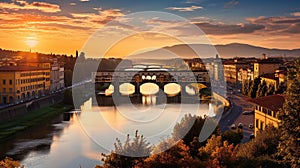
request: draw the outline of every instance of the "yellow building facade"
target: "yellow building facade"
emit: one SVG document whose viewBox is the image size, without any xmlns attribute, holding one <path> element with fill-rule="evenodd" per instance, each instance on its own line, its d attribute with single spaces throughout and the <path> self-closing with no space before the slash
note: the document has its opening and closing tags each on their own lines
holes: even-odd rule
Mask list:
<svg viewBox="0 0 300 168">
<path fill-rule="evenodd" d="M 280 122 L 279 113 L 280 108 L 283 106 L 285 99 L 283 95 L 270 95 L 272 96 L 267 96 L 254 99 L 250 101 L 255 104 L 254 113 L 254 131 L 255 137 L 259 131 L 264 130 L 265 130 L 266 126 L 271 125 L 275 127 L 278 127 Z"/>
<path fill-rule="evenodd" d="M 255 63 L 254 64 L 254 78 L 258 77 L 264 74 L 273 73 L 275 73 L 276 70 L 279 69 L 280 65 L 280 61 L 272 60 L 261 60 Z"/>
<path fill-rule="evenodd" d="M 26 66 L 4 66 L 0 68 L 0 104 L 7 104 L 16 103 L 28 100 L 42 95 L 49 92 L 50 86 L 50 69 L 46 68 Z"/>
</svg>

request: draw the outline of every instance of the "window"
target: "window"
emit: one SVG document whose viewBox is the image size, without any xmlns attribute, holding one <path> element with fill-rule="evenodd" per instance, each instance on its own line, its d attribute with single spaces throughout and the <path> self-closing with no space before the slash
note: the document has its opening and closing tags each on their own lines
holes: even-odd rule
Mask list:
<svg viewBox="0 0 300 168">
<path fill-rule="evenodd" d="M 263 130 L 264 128 L 264 122 L 261 122 L 260 125 L 260 129 Z"/>
<path fill-rule="evenodd" d="M 11 86 L 12 84 L 12 80 L 10 78 L 9 83 Z"/>
<path fill-rule="evenodd" d="M 7 84 L 6 83 L 6 80 L 4 78 L 3 80 L 3 85 Z"/>
<path fill-rule="evenodd" d="M 11 87 L 10 89 L 9 87 L 9 92 L 12 93 L 13 92 Z"/>
<path fill-rule="evenodd" d="M 259 125 L 259 120 L 257 119 L 256 118 L 256 122 L 255 125 L 257 129 Z"/>
<path fill-rule="evenodd" d="M 6 88 L 3 88 L 3 93 L 6 93 Z"/>
</svg>

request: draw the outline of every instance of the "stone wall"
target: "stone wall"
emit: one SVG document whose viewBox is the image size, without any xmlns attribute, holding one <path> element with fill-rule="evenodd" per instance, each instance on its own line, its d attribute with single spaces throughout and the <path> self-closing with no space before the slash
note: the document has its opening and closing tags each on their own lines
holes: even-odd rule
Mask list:
<svg viewBox="0 0 300 168">
<path fill-rule="evenodd" d="M 3 121 L 13 119 L 19 116 L 24 115 L 34 110 L 51 105 L 59 103 L 63 101 L 63 98 L 64 94 L 62 93 L 57 93 L 55 94 L 37 99 L 36 99 L 26 102 L 12 106 L 3 108 L 4 109 L 0 109 L 0 122 Z"/>
</svg>

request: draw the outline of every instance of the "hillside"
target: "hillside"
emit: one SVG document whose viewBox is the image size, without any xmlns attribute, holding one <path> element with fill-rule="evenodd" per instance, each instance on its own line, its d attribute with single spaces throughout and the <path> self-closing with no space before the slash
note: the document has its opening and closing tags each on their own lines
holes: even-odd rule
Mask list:
<svg viewBox="0 0 300 168">
<path fill-rule="evenodd" d="M 163 48 L 134 55 L 127 57 L 130 59 L 165 59 L 177 57 L 184 58 L 193 58 L 199 56 L 203 58 L 214 57 L 218 53 L 220 57 L 225 58 L 230 58 L 238 56 L 239 57 L 260 57 L 262 53 L 266 53 L 268 57 L 276 57 L 280 56 L 287 57 L 300 57 L 300 49 L 287 50 L 285 49 L 272 49 L 238 43 L 230 43 L 232 44 L 220 45 L 214 45 L 216 46 L 205 44 L 192 44 L 188 45 L 184 44 L 176 45 L 168 47 L 163 47 Z"/>
</svg>

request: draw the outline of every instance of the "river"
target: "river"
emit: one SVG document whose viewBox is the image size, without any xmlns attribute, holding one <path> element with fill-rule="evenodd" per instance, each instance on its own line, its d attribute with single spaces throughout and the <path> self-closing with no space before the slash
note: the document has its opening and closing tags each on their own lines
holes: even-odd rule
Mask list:
<svg viewBox="0 0 300 168">
<path fill-rule="evenodd" d="M 100 157 L 101 152 L 108 153 L 113 149 L 113 145 L 117 137 L 123 142 L 128 134 L 133 137 L 137 129 L 140 134 L 144 135 L 149 142 L 154 145 L 158 143 L 164 138 L 170 136 L 174 126 L 185 114 L 206 115 L 212 114 L 208 104 L 171 104 L 149 105 L 142 104 L 114 106 L 92 106 L 91 99 L 82 105 L 81 111 L 71 111 L 67 113 L 61 114 L 52 119 L 30 128 L 16 135 L 6 142 L 1 143 L 0 154 L 13 157 L 15 159 L 19 159 L 21 163 L 30 168 L 75 167 L 93 167 L 97 164 L 101 164 Z"/>
</svg>

